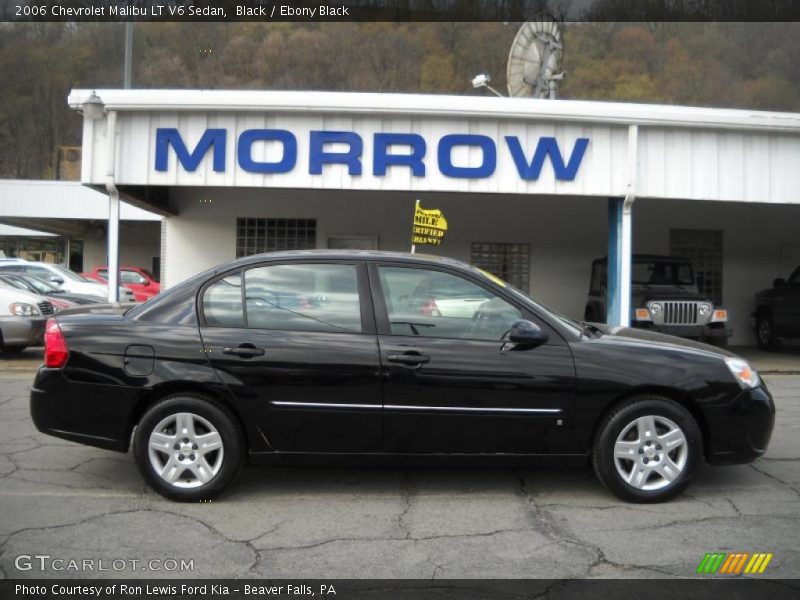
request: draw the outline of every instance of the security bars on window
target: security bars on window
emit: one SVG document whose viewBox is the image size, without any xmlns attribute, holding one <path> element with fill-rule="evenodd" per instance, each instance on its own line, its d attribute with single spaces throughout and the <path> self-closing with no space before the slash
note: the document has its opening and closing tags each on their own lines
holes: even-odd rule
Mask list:
<svg viewBox="0 0 800 600">
<path fill-rule="evenodd" d="M 316 219 L 311 219 L 240 218 L 237 218 L 236 258 L 264 252 L 287 250 L 312 249 L 316 247 Z"/>
</svg>

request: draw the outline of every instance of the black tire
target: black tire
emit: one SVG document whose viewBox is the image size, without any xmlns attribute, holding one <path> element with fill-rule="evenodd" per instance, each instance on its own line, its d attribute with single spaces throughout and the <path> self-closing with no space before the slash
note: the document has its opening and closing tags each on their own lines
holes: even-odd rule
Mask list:
<svg viewBox="0 0 800 600">
<path fill-rule="evenodd" d="M 245 450 L 244 436 L 232 415 L 221 405 L 199 394 L 189 393 L 179 393 L 164 398 L 147 410 L 136 427 L 133 439 L 133 453 L 139 470 L 150 487 L 159 494 L 175 501 L 194 502 L 209 500 L 218 496 L 234 481 L 244 462 Z M 154 460 L 166 463 L 174 457 L 172 473 L 184 473 L 176 475 L 177 483 L 169 483 L 158 474 L 151 458 L 149 444 L 151 436 L 160 424 L 180 413 L 193 416 L 193 429 L 201 437 L 213 432 L 204 425 L 213 427 L 221 440 L 220 455 L 211 451 L 204 457 L 199 450 L 196 455 L 189 448 L 197 448 L 199 442 L 182 446 L 180 451 L 174 446 L 167 451 L 157 451 Z M 192 470 L 202 458 L 211 457 L 203 465 L 218 464 L 218 469 L 205 483 L 195 476 L 197 487 L 178 487 L 192 484 Z M 167 435 L 174 433 L 168 427 L 161 430 Z M 185 449 L 193 454 L 189 456 L 182 455 Z M 181 463 L 177 462 L 179 454 Z M 184 442 L 180 439 L 172 441 Z"/>
<path fill-rule="evenodd" d="M 756 319 L 756 336 L 758 347 L 763 350 L 772 350 L 777 349 L 780 345 L 779 341 L 775 334 L 774 322 L 771 313 L 767 311 L 762 311 L 757 314 Z"/>
<path fill-rule="evenodd" d="M 689 484 L 702 456 L 702 434 L 693 416 L 680 404 L 667 398 L 656 396 L 639 396 L 628 400 L 613 408 L 602 420 L 597 429 L 592 448 L 592 464 L 597 477 L 610 491 L 623 500 L 636 503 L 650 503 L 667 501 L 683 492 Z M 638 452 L 634 454 L 632 459 L 623 459 L 619 461 L 622 468 L 632 467 L 631 473 L 640 468 L 645 475 L 643 485 L 654 486 L 664 484 L 660 489 L 641 489 L 627 482 L 619 471 L 615 454 L 615 446 L 620 435 L 640 418 L 652 415 L 656 420 L 656 432 L 662 420 L 671 422 L 679 428 L 685 440 L 685 451 L 678 447 L 666 455 L 671 461 L 682 456 L 678 463 L 683 465 L 678 474 L 670 483 L 658 473 L 652 473 L 658 462 L 666 460 L 665 456 L 661 455 L 648 459 L 654 462 L 648 467 L 640 462 L 648 461 L 647 457 Z M 628 444 L 639 444 L 639 441 L 628 442 L 622 441 Z M 647 452 L 656 451 L 648 446 Z"/>
</svg>

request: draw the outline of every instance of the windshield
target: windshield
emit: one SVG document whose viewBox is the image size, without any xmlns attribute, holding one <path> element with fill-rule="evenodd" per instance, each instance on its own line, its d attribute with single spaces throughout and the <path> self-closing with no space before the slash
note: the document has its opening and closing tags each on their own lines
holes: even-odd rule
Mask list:
<svg viewBox="0 0 800 600">
<path fill-rule="evenodd" d="M 527 304 L 532 304 L 537 312 L 541 312 L 546 314 L 557 320 L 559 323 L 577 336 L 581 336 L 583 332 L 583 328 L 575 321 L 567 317 L 535 300 L 530 296 L 498 277 L 494 275 L 476 267 L 472 267 L 472 270 L 507 290 Z"/>
<path fill-rule="evenodd" d="M 158 277 L 148 270 L 146 269 L 140 269 L 141 273 L 145 274 L 148 278 L 156 282 L 158 282 Z"/>
<path fill-rule="evenodd" d="M 85 278 L 70 270 L 60 265 L 50 265 L 50 268 L 56 271 L 64 277 L 64 278 L 79 282 L 92 282 L 89 279 Z"/>
<path fill-rule="evenodd" d="M 49 294 L 53 293 L 62 292 L 57 287 L 52 285 L 37 277 L 33 276 L 28 276 L 23 280 L 36 289 L 38 293 L 43 294 Z"/>
<path fill-rule="evenodd" d="M 644 261 L 635 261 L 632 266 L 632 281 L 634 284 L 647 285 L 694 285 L 694 278 L 691 266 L 688 262 Z"/>
</svg>

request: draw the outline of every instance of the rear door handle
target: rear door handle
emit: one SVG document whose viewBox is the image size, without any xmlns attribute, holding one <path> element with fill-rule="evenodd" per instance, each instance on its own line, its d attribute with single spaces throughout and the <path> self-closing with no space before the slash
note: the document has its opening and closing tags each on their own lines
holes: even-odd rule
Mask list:
<svg viewBox="0 0 800 600">
<path fill-rule="evenodd" d="M 420 367 L 430 361 L 430 357 L 429 356 L 417 353 L 404 353 L 402 354 L 392 353 L 387 355 L 387 361 L 398 363 L 411 367 Z"/>
<path fill-rule="evenodd" d="M 225 347 L 221 350 L 224 354 L 235 355 L 247 358 L 264 355 L 266 351 L 262 348 L 257 348 L 251 345 L 241 345 L 235 348 L 229 347 Z"/>
</svg>

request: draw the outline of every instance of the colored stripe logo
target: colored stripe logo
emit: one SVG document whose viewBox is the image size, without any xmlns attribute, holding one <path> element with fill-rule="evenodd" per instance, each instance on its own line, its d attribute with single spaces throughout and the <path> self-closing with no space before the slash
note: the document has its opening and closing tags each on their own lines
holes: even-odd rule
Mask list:
<svg viewBox="0 0 800 600">
<path fill-rule="evenodd" d="M 762 574 L 774 555 L 773 553 L 757 553 L 735 552 L 733 553 L 706 553 L 700 564 L 699 564 L 695 573 L 702 574 L 726 574 L 730 575 L 751 574 Z"/>
</svg>

